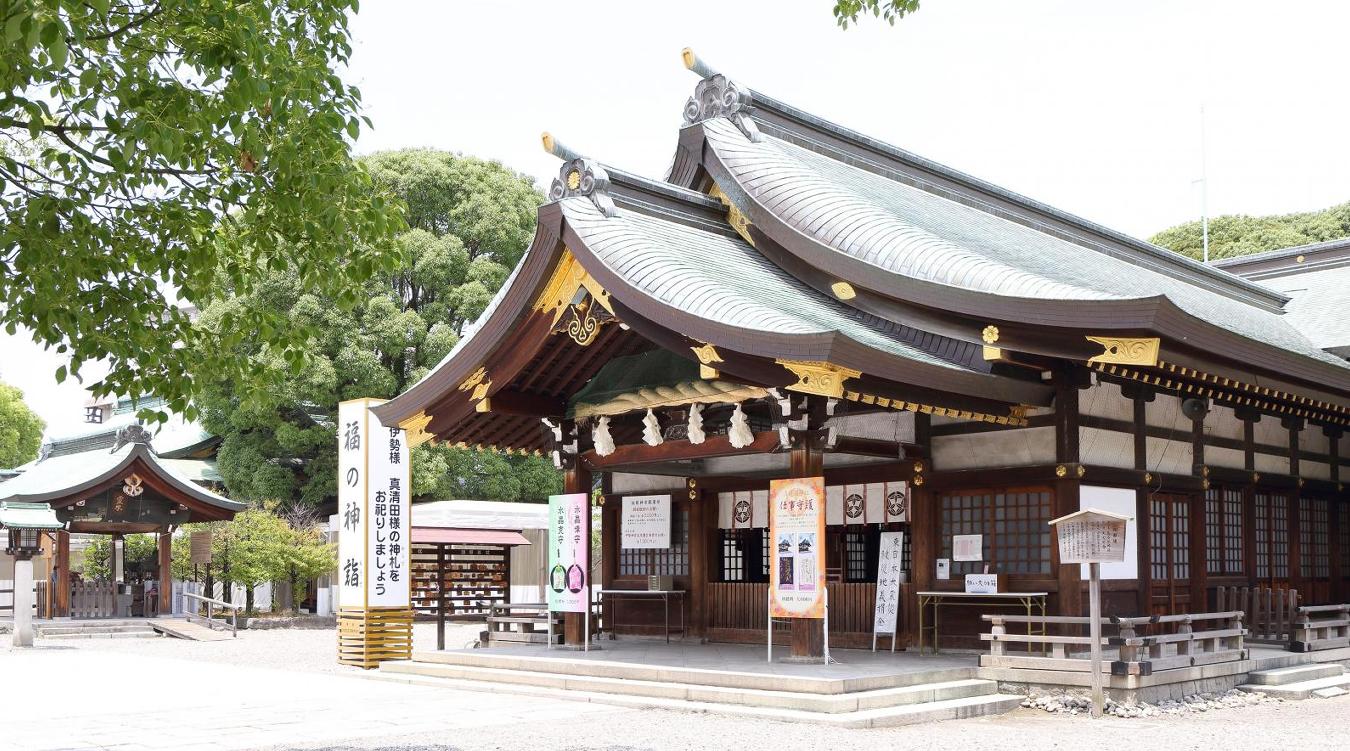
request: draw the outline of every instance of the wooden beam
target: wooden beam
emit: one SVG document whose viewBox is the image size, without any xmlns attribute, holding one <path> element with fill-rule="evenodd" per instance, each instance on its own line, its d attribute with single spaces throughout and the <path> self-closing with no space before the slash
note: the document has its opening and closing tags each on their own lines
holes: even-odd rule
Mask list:
<svg viewBox="0 0 1350 751">
<path fill-rule="evenodd" d="M 607 456 L 601 457 L 592 450 L 584 452 L 583 459 L 589 468 L 612 470 L 634 465 L 735 455 L 768 453 L 779 448 L 779 434 L 774 431 L 763 431 L 755 435 L 755 440 L 748 446 L 738 449 L 732 446 L 727 436 L 708 436 L 702 444 L 692 444 L 685 440 L 670 440 L 655 446 L 644 444 L 629 444 L 615 447 L 615 451 Z"/>
<path fill-rule="evenodd" d="M 566 400 L 562 398 L 524 392 L 512 389 L 504 389 L 489 396 L 485 400 L 488 404 L 486 411 L 496 414 L 525 416 L 543 418 L 559 418 L 566 413 Z"/>
</svg>

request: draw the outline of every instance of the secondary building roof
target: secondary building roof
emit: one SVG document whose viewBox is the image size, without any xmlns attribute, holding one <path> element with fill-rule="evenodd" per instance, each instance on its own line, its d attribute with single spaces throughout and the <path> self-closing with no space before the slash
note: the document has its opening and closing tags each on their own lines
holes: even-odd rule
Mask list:
<svg viewBox="0 0 1350 751">
<path fill-rule="evenodd" d="M 1289 297 L 1291 301 L 1284 307 L 1287 322 L 1302 332 L 1317 346 L 1340 357 L 1350 358 L 1350 237 L 1337 240 L 1294 247 L 1216 261 L 1214 265 L 1234 274 L 1257 282 Z"/>
</svg>

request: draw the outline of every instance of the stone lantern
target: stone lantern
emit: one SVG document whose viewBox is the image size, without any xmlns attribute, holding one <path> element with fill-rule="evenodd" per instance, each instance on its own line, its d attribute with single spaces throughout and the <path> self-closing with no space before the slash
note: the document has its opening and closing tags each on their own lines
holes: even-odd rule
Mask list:
<svg viewBox="0 0 1350 751">
<path fill-rule="evenodd" d="M 34 638 L 32 622 L 33 594 L 34 583 L 32 557 L 41 552 L 41 536 L 46 532 L 63 529 L 64 525 L 58 521 L 54 510 L 46 504 L 28 503 L 0 502 L 0 527 L 7 531 L 6 553 L 14 557 L 14 571 L 13 602 L 14 624 L 11 644 L 15 647 L 32 647 Z"/>
</svg>

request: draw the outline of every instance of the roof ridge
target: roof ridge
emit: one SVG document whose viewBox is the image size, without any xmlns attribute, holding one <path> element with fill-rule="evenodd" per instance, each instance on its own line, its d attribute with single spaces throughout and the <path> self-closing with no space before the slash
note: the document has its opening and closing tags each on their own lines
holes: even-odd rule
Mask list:
<svg viewBox="0 0 1350 751">
<path fill-rule="evenodd" d="M 1121 259 L 1162 272 L 1173 271 L 1183 280 L 1262 308 L 1278 310 L 1288 301 L 1287 297 L 1275 291 L 1156 245 L 1062 210 L 846 127 L 837 124 L 790 105 L 754 89 L 748 89 L 751 98 L 750 115 L 762 125 L 790 132 L 784 125 L 794 124 L 805 130 L 856 146 L 874 155 L 925 171 L 1003 202 L 1120 246 L 1129 251 Z M 777 115 L 783 122 L 771 121 L 757 116 L 761 110 Z M 1024 223 L 1033 217 L 1008 217 Z M 1159 265 L 1144 264 L 1151 260 Z"/>
<path fill-rule="evenodd" d="M 1256 253 L 1219 259 L 1212 262 L 1214 266 L 1239 275 L 1246 267 L 1273 262 L 1294 260 L 1294 264 L 1286 266 L 1276 266 L 1262 270 L 1266 272 L 1263 276 L 1282 275 L 1278 272 L 1289 272 L 1333 268 L 1350 264 L 1350 236 L 1323 241 L 1263 251 Z M 1332 257 L 1319 259 L 1308 259 L 1308 263 L 1298 259 L 1311 254 L 1328 255 Z"/>
</svg>

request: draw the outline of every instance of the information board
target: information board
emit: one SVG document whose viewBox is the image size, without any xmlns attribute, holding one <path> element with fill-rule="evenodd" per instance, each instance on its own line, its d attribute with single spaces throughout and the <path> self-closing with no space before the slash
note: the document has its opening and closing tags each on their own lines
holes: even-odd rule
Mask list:
<svg viewBox="0 0 1350 751">
<path fill-rule="evenodd" d="M 1075 518 L 1065 520 L 1056 525 L 1061 564 L 1118 562 L 1125 560 L 1126 521 L 1106 518 Z"/>
<path fill-rule="evenodd" d="M 897 626 L 897 614 L 900 608 L 900 599 L 903 552 L 903 532 L 882 532 L 879 540 L 877 585 L 874 612 L 874 633 L 895 633 Z"/>
<path fill-rule="evenodd" d="M 212 533 L 208 530 L 190 533 L 190 563 L 194 565 L 209 565 L 212 561 Z"/>
<path fill-rule="evenodd" d="M 983 560 L 982 545 L 982 534 L 972 534 L 970 535 L 953 535 L 953 551 L 952 560 L 958 562 L 977 562 Z"/>
<path fill-rule="evenodd" d="M 382 400 L 360 399 L 340 403 L 339 408 L 338 512 L 341 525 L 339 540 L 339 605 L 345 607 L 410 608 L 410 460 L 405 431 L 397 427 L 386 428 L 369 408 L 382 404 Z"/>
<path fill-rule="evenodd" d="M 671 495 L 644 495 L 642 496 L 623 496 L 622 501 L 621 532 L 621 548 L 626 549 L 667 549 L 671 547 Z"/>
<path fill-rule="evenodd" d="M 586 516 L 589 512 L 587 493 L 574 493 L 549 496 L 548 570 L 546 583 L 547 601 L 550 612 L 587 612 L 589 589 L 589 560 L 590 541 L 586 531 Z"/>
<path fill-rule="evenodd" d="M 771 557 L 771 617 L 798 618 L 823 618 L 825 609 L 825 569 L 823 557 L 825 540 L 825 486 L 823 477 L 771 480 L 769 504 Z"/>
</svg>

